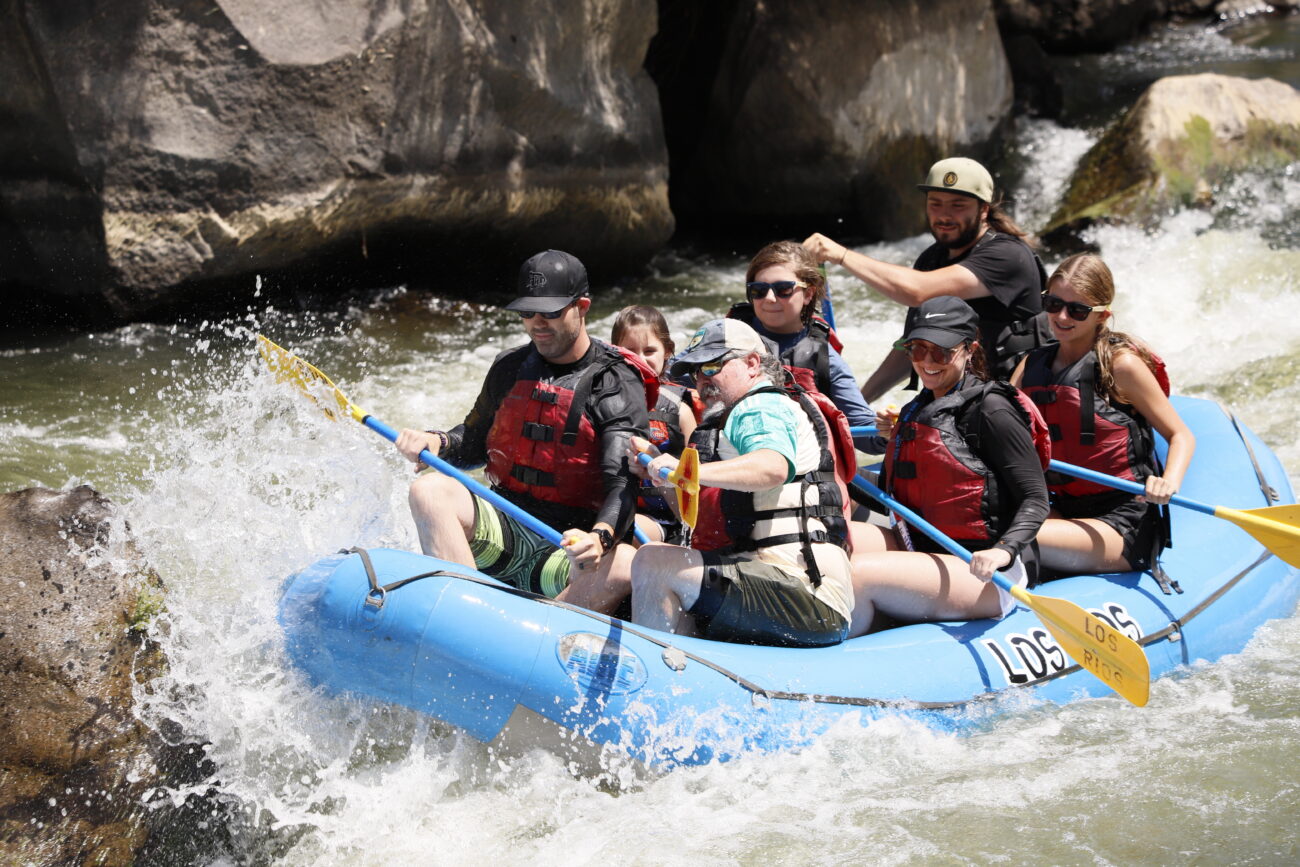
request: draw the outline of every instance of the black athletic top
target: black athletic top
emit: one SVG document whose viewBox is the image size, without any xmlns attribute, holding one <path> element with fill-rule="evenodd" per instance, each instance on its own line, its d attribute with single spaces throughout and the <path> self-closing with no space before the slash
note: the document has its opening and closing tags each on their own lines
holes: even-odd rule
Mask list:
<svg viewBox="0 0 1300 867">
<path fill-rule="evenodd" d="M 984 233 L 968 251 L 956 258 L 948 259 L 948 249 L 937 242 L 922 252 L 912 267 L 919 271 L 933 271 L 957 263 L 971 271 L 992 295 L 967 300 L 980 318 L 981 343 L 991 370 L 1002 378 L 1009 374 L 1019 356 L 1034 346 L 1055 342 L 1045 321 L 1029 324 L 1042 310 L 1041 296 L 1046 287 L 1046 273 L 1041 262 L 1025 242 L 1016 237 L 990 229 Z M 1027 323 L 1020 328 L 1039 331 L 1037 342 L 1032 345 L 1018 346 L 1013 358 L 1002 359 L 1006 353 L 998 351 L 1007 339 L 1005 330 L 1014 323 Z M 909 310 L 904 334 L 910 331 L 916 307 Z"/>
<path fill-rule="evenodd" d="M 628 468 L 626 458 L 627 441 L 633 435 L 648 437 L 648 414 L 643 383 L 628 364 L 607 365 L 594 379 L 591 395 L 584 411 L 600 440 L 600 461 L 606 499 L 597 512 L 546 502 L 529 495 L 497 488 L 496 492 L 560 532 L 572 528 L 588 528 L 601 521 L 615 528 L 615 539 L 622 538 L 634 518 L 639 481 Z M 501 352 L 493 362 L 474 405 L 463 423 L 446 432 L 449 442 L 441 457 L 460 469 L 470 469 L 485 465 L 487 456 L 486 442 L 495 414 L 514 385 L 524 361 L 535 351 L 531 343 Z M 597 345 L 595 341 L 583 357 L 573 364 L 560 365 L 542 361 L 545 382 L 585 369 L 596 360 Z"/>
</svg>

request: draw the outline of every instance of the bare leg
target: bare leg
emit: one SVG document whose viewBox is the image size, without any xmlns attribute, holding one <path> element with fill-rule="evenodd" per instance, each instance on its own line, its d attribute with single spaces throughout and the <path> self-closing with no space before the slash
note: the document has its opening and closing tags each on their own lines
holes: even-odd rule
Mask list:
<svg viewBox="0 0 1300 867">
<path fill-rule="evenodd" d="M 703 578 L 703 557 L 698 551 L 660 543 L 652 543 L 641 547 L 633 558 L 631 571 L 633 615 L 634 623 L 668 632 L 691 635 L 695 634 L 694 619 L 686 612 L 698 600 Z"/>
<path fill-rule="evenodd" d="M 635 517 L 636 524 L 651 542 L 660 542 L 664 541 L 663 528 L 661 524 L 653 519 L 638 513 Z"/>
<path fill-rule="evenodd" d="M 998 616 L 1002 608 L 997 586 L 972 576 L 966 563 L 954 556 L 901 551 L 855 554 L 853 559 L 855 599 L 854 617 L 850 637 L 862 634 L 870 623 L 868 617 L 877 611 L 908 621 L 960 620 Z"/>
<path fill-rule="evenodd" d="M 581 571 L 571 567 L 568 586 L 555 598 L 561 601 L 611 615 L 631 592 L 631 564 L 637 549 L 627 544 L 618 544 L 601 558 L 596 570 Z"/>
<path fill-rule="evenodd" d="M 1123 556 L 1123 540 L 1118 531 L 1098 519 L 1076 519 L 1048 518 L 1038 533 L 1041 562 L 1050 569 L 1067 574 L 1083 574 L 1100 571 L 1127 571 L 1132 567 Z"/>
<path fill-rule="evenodd" d="M 853 548 L 851 562 L 855 596 L 855 601 L 849 633 L 851 637 L 868 633 L 875 615 L 875 607 L 871 599 L 866 578 L 859 580 L 859 576 L 869 576 L 871 565 L 870 556 L 879 552 L 899 550 L 897 538 L 892 529 L 874 524 L 852 521 L 848 524 Z"/>
<path fill-rule="evenodd" d="M 469 491 L 459 482 L 438 473 L 425 473 L 412 483 L 409 493 L 409 502 L 423 553 L 475 569 L 475 562 L 468 543 L 474 526 L 474 504 Z"/>
</svg>

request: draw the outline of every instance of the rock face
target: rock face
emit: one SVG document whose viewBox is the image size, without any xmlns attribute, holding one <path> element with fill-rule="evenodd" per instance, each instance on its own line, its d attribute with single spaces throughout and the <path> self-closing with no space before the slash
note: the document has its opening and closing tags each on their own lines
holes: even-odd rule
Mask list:
<svg viewBox="0 0 1300 867">
<path fill-rule="evenodd" d="M 240 278 L 250 292 L 253 274 L 328 256 L 350 269 L 380 269 L 403 261 L 435 274 L 474 256 L 509 274 L 538 247 L 554 246 L 576 252 L 597 274 L 604 262 L 641 263 L 671 236 L 665 149 L 654 86 L 641 65 L 656 23 L 653 0 L 581 0 L 544 12 L 523 2 L 431 3 L 420 0 L 319 0 L 307 3 L 263 3 L 256 0 L 125 0 L 111 5 L 0 0 L 3 15 L 0 155 L 11 155 L 0 191 L 0 211 L 44 220 L 9 218 L 0 228 L 0 271 L 38 278 L 41 289 L 97 301 L 107 284 L 107 305 L 121 316 L 139 315 L 167 302 L 171 287 L 191 287 L 190 297 Z"/>
<path fill-rule="evenodd" d="M 1214 187 L 1232 173 L 1249 168 L 1265 169 L 1289 165 L 1300 151 L 1300 91 L 1272 79 L 1250 80 L 1212 74 L 1167 77 L 1153 84 L 1085 156 L 1072 179 L 1069 190 L 1049 229 L 1057 229 L 1101 218 L 1142 221 L 1178 204 L 1194 204 L 1212 198 Z"/>
<path fill-rule="evenodd" d="M 0 584 L 0 803 L 0 864 L 132 864 L 153 823 L 173 817 L 168 810 L 145 809 L 145 794 L 186 761 L 193 749 L 171 749 L 132 716 L 133 686 L 164 662 L 131 627 L 149 616 L 161 600 L 160 588 L 127 547 L 112 544 L 113 507 L 86 485 L 63 493 L 35 488 L 0 496 L 0 551 L 5 567 Z"/>
<path fill-rule="evenodd" d="M 1049 51 L 1063 52 L 1104 51 L 1136 35 L 1147 22 L 1170 15 L 1204 15 L 1212 11 L 1220 0 L 994 0 L 999 22 L 1005 33 L 1027 34 Z"/>
<path fill-rule="evenodd" d="M 810 219 L 853 214 L 859 231 L 874 237 L 893 237 L 922 230 L 925 223 L 915 188 L 934 159 L 954 155 L 981 157 L 1010 113 L 1013 85 L 991 3 L 950 0 L 922 3 L 867 3 L 839 0 L 809 5 L 740 0 L 730 22 L 706 116 L 694 120 L 703 126 L 695 155 L 686 168 L 689 198 L 675 199 L 687 211 L 729 221 L 808 228 Z"/>
</svg>

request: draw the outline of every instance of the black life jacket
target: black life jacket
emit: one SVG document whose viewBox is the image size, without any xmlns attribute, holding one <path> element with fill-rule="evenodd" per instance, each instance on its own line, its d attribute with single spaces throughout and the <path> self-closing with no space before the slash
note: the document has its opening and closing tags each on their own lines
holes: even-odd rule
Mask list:
<svg viewBox="0 0 1300 867">
<path fill-rule="evenodd" d="M 829 357 L 830 349 L 841 352 L 842 344 L 835 332 L 821 316 L 813 315 L 799 340 L 779 354 L 780 361 L 795 377 L 797 383 L 806 391 L 817 391 L 823 394 L 831 394 Z M 731 307 L 727 315 L 751 326 L 761 335 L 765 332 L 750 302 L 739 302 Z"/>
<path fill-rule="evenodd" d="M 1049 347 L 1028 356 L 1023 372 L 1021 386 L 1042 412 L 1051 433 L 1053 456 L 1062 461 L 1142 484 L 1148 476 L 1159 472 L 1152 426 L 1133 406 L 1107 400 L 1098 389 L 1100 375 L 1096 353 L 1092 351 L 1055 375 L 1051 369 L 1057 348 Z M 1103 495 L 1107 499 L 1114 499 L 1117 493 L 1111 487 L 1049 471 L 1046 476 L 1052 497 L 1082 498 Z M 1168 380 L 1163 375 L 1163 364 L 1158 362 L 1157 380 L 1168 395 Z"/>
<path fill-rule="evenodd" d="M 884 458 L 885 489 L 942 532 L 976 550 L 989 547 L 1000 538 L 1017 508 L 1001 494 L 995 473 L 980 457 L 979 408 L 989 393 L 1002 394 L 1018 411 L 1033 439 L 1041 465 L 1046 468 L 1051 458 L 1049 435 L 1041 415 L 1024 394 L 1003 381 L 982 382 L 970 376 L 961 385 L 945 395 L 924 403 L 918 398 L 906 405 L 900 414 Z"/>
<path fill-rule="evenodd" d="M 661 383 L 657 403 L 649 412 L 650 440 L 664 453 L 679 456 L 686 445 L 680 422 L 680 412 L 691 390 L 675 384 Z M 670 505 L 658 492 L 658 486 L 647 480 L 642 482 L 638 497 L 637 511 L 661 521 L 675 521 L 675 515 Z"/>
<path fill-rule="evenodd" d="M 592 363 L 553 380 L 545 380 L 546 362 L 534 349 L 521 365 L 516 381 L 496 413 L 486 441 L 487 451 L 486 475 L 495 487 L 555 504 L 597 510 L 604 501 L 605 493 L 599 458 L 599 440 L 586 410 L 597 374 L 616 364 L 629 364 L 642 381 L 648 407 L 656 405 L 659 389 L 658 378 L 639 355 L 594 339 L 595 351 Z"/>
<path fill-rule="evenodd" d="M 830 415 L 833 405 L 823 394 L 807 392 L 792 381 L 783 387 L 767 386 L 754 390 L 740 400 L 764 393 L 782 393 L 796 402 L 814 428 L 820 454 L 817 468 L 771 490 L 750 493 L 701 486 L 697 526 L 692 535 L 692 547 L 701 550 L 751 551 L 759 548 L 799 542 L 813 587 L 819 586 L 822 578 L 811 546 L 816 543 L 833 543 L 850 552 L 848 524 L 850 504 L 844 480 L 856 471 L 854 463 L 844 468 L 841 456 L 847 448 L 852 455 L 852 438 L 843 415 Z M 696 429 L 692 439 L 702 463 L 738 457 L 735 447 L 722 433 L 726 416 Z M 816 519 L 823 527 L 809 528 L 809 521 Z"/>
</svg>

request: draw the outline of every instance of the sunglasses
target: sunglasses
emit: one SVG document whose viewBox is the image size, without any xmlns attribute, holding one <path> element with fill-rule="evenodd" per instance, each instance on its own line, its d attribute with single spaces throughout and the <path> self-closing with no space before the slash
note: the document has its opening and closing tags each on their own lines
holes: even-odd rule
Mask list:
<svg viewBox="0 0 1300 867">
<path fill-rule="evenodd" d="M 723 357 L 725 358 L 699 365 L 696 369 L 696 373 L 707 378 L 712 378 L 718 375 L 726 364 L 735 359 L 730 357 Z"/>
<path fill-rule="evenodd" d="M 1042 298 L 1043 308 L 1050 314 L 1054 315 L 1065 309 L 1069 317 L 1076 321 L 1085 321 L 1094 310 L 1108 310 L 1110 305 L 1099 305 L 1091 306 L 1076 302 L 1068 302 L 1056 296 L 1045 293 Z"/>
<path fill-rule="evenodd" d="M 911 341 L 897 346 L 914 362 L 921 363 L 925 361 L 928 356 L 934 363 L 947 364 L 951 362 L 960 347 L 956 347 L 952 349 L 946 349 L 930 344 L 925 344 L 918 341 Z"/>
<path fill-rule="evenodd" d="M 787 299 L 798 289 L 806 288 L 806 284 L 794 281 L 779 281 L 770 283 L 760 282 L 747 282 L 746 287 L 747 299 L 752 302 L 767 297 L 769 290 L 774 292 L 778 299 Z"/>
<path fill-rule="evenodd" d="M 572 305 L 572 301 L 570 304 L 559 310 L 554 312 L 541 313 L 540 315 L 547 320 L 555 320 L 561 318 Z M 532 319 L 537 313 L 529 311 L 517 311 L 521 319 L 528 320 Z"/>
</svg>

